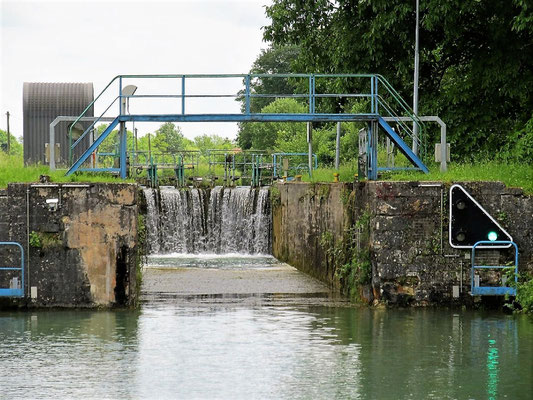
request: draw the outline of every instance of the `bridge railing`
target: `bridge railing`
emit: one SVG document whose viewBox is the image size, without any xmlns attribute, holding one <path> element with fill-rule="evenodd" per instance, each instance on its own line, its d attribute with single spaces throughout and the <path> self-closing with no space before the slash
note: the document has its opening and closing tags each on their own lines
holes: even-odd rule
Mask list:
<svg viewBox="0 0 533 400">
<path fill-rule="evenodd" d="M 108 84 L 86 108 L 69 129 L 70 147 L 69 152 L 72 165 L 72 150 L 84 143 L 83 138 L 95 129 L 102 117 L 112 114 L 119 117 L 130 116 L 128 120 L 149 121 L 260 121 L 264 120 L 299 121 L 350 121 L 355 120 L 370 121 L 378 115 L 394 118 L 398 133 L 408 142 L 417 141 L 421 150 L 425 149 L 423 134 L 423 124 L 410 107 L 383 76 L 375 74 L 166 74 L 164 75 L 119 75 L 112 79 Z M 253 101 L 274 98 L 294 98 L 307 103 L 307 113 L 279 113 L 274 116 L 265 114 L 253 109 Z M 76 141 L 72 144 L 72 128 L 93 107 L 97 108 L 98 104 L 105 104 L 102 113 Z M 274 87 L 291 87 L 291 93 L 271 93 L 259 92 L 255 89 L 257 85 L 268 81 L 286 84 L 269 86 Z M 170 100 L 170 107 L 165 112 L 147 113 L 146 109 L 150 109 L 154 104 L 149 105 L 145 102 Z M 144 104 L 145 109 L 140 112 L 129 113 L 130 101 L 135 107 L 135 101 Z M 125 85 L 134 83 L 140 89 L 128 95 L 123 92 Z M 239 111 L 234 112 L 220 106 L 224 99 L 232 101 L 233 108 Z M 233 100 L 244 100 L 244 105 L 240 110 Z M 399 117 L 408 117 L 411 122 L 400 121 Z M 357 111 L 353 112 L 350 106 L 357 103 Z M 414 133 L 413 126 L 418 126 L 418 137 Z M 151 82 L 158 82 L 159 86 L 154 84 L 150 89 Z M 214 106 L 207 103 L 217 101 Z M 235 84 L 227 83 L 235 80 Z M 202 100 L 205 104 L 197 104 Z M 193 101 L 197 103 L 191 107 Z"/>
</svg>

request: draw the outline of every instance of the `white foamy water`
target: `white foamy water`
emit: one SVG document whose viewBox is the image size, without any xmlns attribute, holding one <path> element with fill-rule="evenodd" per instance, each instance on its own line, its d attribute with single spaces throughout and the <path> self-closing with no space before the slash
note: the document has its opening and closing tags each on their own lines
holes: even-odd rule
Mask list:
<svg viewBox="0 0 533 400">
<path fill-rule="evenodd" d="M 268 188 L 256 188 L 247 187 L 225 188 L 219 186 L 212 189 L 189 189 L 183 190 L 170 187 L 163 187 L 158 189 L 144 188 L 147 206 L 147 217 L 148 249 L 150 254 L 271 254 L 271 211 Z"/>
</svg>

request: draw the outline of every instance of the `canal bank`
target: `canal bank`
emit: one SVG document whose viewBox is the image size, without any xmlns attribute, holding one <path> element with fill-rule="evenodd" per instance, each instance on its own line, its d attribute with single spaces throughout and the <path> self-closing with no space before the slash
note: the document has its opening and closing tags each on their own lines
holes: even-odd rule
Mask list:
<svg viewBox="0 0 533 400">
<path fill-rule="evenodd" d="M 470 295 L 471 275 L 471 250 L 452 248 L 449 243 L 449 191 L 451 184 L 422 182 L 374 182 L 357 183 L 288 183 L 275 185 L 272 190 L 273 218 L 273 255 L 354 298 L 372 304 L 382 303 L 401 306 L 456 305 L 471 306 L 481 301 L 480 297 Z M 533 272 L 533 197 L 525 195 L 521 189 L 509 188 L 498 182 L 466 182 L 461 184 L 512 236 L 519 249 L 519 273 Z M 509 259 L 509 252 L 505 249 L 484 250 L 483 261 L 490 265 L 499 265 Z M 502 274 L 493 274 L 486 279 L 497 285 Z"/>
<path fill-rule="evenodd" d="M 2 305 L 26 307 L 98 307 L 133 306 L 138 299 L 141 253 L 247 253 L 270 254 L 327 284 L 330 289 L 365 303 L 407 306 L 474 306 L 481 298 L 470 296 L 470 250 L 452 248 L 448 242 L 448 184 L 426 182 L 278 183 L 269 189 L 235 188 L 142 189 L 132 184 L 54 184 L 46 182 L 37 184 L 11 184 L 0 193 L 0 241 L 19 242 L 24 250 L 24 299 L 3 299 Z M 520 249 L 519 272 L 532 271 L 533 198 L 497 182 L 472 182 L 462 184 L 512 236 Z M 2 247 L 0 257 L 3 265 L 16 265 L 20 260 L 17 248 Z M 507 255 L 502 249 L 485 252 L 485 260 L 502 263 Z M 3 271 L 0 283 L 4 288 L 12 284 L 16 271 Z M 502 277 L 496 274 L 488 278 L 498 281 Z"/>
</svg>

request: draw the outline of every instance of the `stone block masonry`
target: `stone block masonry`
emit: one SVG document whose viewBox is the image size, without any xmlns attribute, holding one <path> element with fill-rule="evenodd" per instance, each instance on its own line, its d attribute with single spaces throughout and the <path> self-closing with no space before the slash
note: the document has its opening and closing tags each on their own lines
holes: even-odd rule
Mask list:
<svg viewBox="0 0 533 400">
<path fill-rule="evenodd" d="M 13 183 L 0 193 L 0 240 L 18 242 L 23 245 L 26 257 L 25 274 L 25 300 L 14 301 L 20 305 L 43 307 L 91 307 L 128 306 L 135 303 L 137 292 L 136 270 L 138 257 L 137 250 L 137 223 L 138 219 L 137 186 L 129 184 L 76 184 L 21 184 Z M 18 255 L 16 251 L 10 252 L 4 247 L 0 255 L 3 264 L 16 262 Z M 10 275 L 3 272 L 0 276 L 0 285 L 5 288 Z"/>
<path fill-rule="evenodd" d="M 347 293 L 357 292 L 357 297 L 369 302 L 378 301 L 399 305 L 432 305 L 469 304 L 474 300 L 470 295 L 470 250 L 453 249 L 448 243 L 448 195 L 450 184 L 419 182 L 378 182 L 350 184 L 313 184 L 301 183 L 279 184 L 272 190 L 280 192 L 277 201 L 273 195 L 273 251 L 275 256 Z M 468 182 L 460 184 L 512 235 L 520 250 L 519 272 L 533 271 L 533 197 L 525 195 L 520 189 L 508 188 L 500 182 Z M 364 256 L 370 264 L 368 280 L 359 279 L 359 288 L 347 287 L 348 281 L 338 278 L 354 256 L 355 242 L 359 252 L 365 248 Z M 484 250 L 481 255 L 495 262 L 500 262 L 508 256 L 507 250 Z M 453 286 L 459 287 L 459 297 L 453 297 Z M 362 263 L 360 256 L 356 262 Z"/>
</svg>

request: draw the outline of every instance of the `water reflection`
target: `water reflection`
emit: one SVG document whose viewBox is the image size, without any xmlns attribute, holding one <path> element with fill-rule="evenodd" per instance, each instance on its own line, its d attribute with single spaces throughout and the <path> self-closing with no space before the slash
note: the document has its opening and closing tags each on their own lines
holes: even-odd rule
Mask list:
<svg viewBox="0 0 533 400">
<path fill-rule="evenodd" d="M 311 304 L 306 296 L 290 299 L 286 296 L 273 303 L 256 306 L 198 302 L 193 298 L 170 298 L 165 301 L 144 303 L 140 312 L 124 311 L 49 311 L 26 313 L 0 313 L 0 345 L 1 397 L 10 398 L 246 398 L 305 399 L 313 398 L 388 399 L 478 399 L 496 398 L 529 399 L 532 390 L 533 322 L 526 317 L 474 312 L 457 312 L 442 310 L 378 310 L 319 303 Z"/>
<path fill-rule="evenodd" d="M 138 313 L 121 311 L 107 312 L 79 311 L 46 311 L 26 313 L 0 313 L 0 370 L 2 374 L 1 396 L 8 398 L 82 398 L 125 398 L 135 396 L 128 385 L 124 385 L 124 376 L 133 372 L 137 363 L 137 331 Z"/>
</svg>

